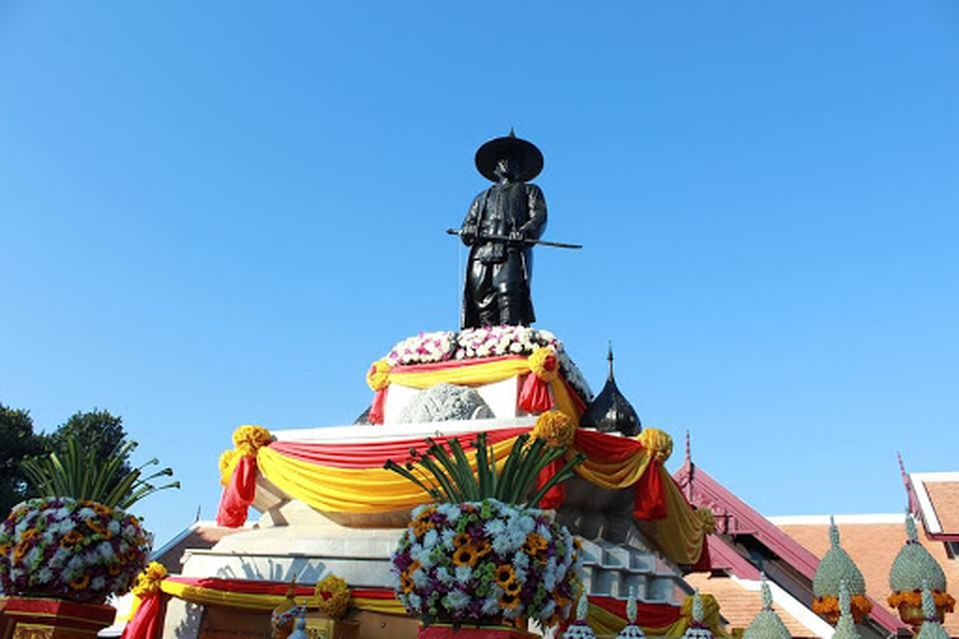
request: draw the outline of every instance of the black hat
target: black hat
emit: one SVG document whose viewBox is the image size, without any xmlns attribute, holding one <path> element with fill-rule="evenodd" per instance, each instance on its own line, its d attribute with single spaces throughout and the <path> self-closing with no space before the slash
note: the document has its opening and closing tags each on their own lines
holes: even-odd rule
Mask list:
<svg viewBox="0 0 959 639">
<path fill-rule="evenodd" d="M 510 135 L 493 139 L 483 144 L 476 152 L 475 163 L 478 170 L 483 176 L 494 182 L 498 181 L 495 171 L 496 166 L 500 159 L 507 156 L 516 161 L 520 165 L 517 180 L 524 182 L 534 179 L 542 170 L 544 163 L 543 155 L 535 145 L 528 141 L 516 137 L 511 128 Z"/>
</svg>

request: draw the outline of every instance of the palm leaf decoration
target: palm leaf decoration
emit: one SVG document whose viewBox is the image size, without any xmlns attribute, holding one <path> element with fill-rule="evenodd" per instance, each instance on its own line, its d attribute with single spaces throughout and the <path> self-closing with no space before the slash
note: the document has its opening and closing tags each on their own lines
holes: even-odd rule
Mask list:
<svg viewBox="0 0 959 639">
<path fill-rule="evenodd" d="M 40 496 L 51 497 L 70 497 L 80 500 L 91 500 L 112 508 L 126 509 L 149 495 L 162 490 L 181 487 L 178 481 L 157 485 L 157 478 L 172 477 L 173 471 L 169 467 L 150 472 L 148 467 L 160 465 L 158 459 L 153 458 L 140 466 L 125 472 L 124 467 L 125 462 L 138 445 L 135 441 L 121 441 L 105 459 L 99 458 L 95 450 L 83 451 L 74 437 L 70 436 L 65 439 L 66 450 L 62 453 L 52 452 L 47 455 L 27 459 L 19 464 Z"/>
<path fill-rule="evenodd" d="M 476 450 L 476 470 L 475 474 L 459 439 L 449 439 L 446 447 L 430 439 L 426 440 L 429 446 L 422 455 L 415 449 L 410 450 L 411 461 L 403 466 L 389 459 L 383 467 L 399 474 L 421 488 L 436 502 L 460 503 L 494 498 L 506 504 L 535 508 L 551 488 L 573 476 L 573 468 L 586 458 L 584 454 L 577 453 L 535 493 L 533 489 L 539 473 L 549 465 L 566 454 L 566 447 L 549 445 L 543 438 L 531 438 L 527 432 L 519 436 L 502 467 L 498 470 L 492 447 L 487 441 L 486 433 L 480 432 L 471 444 Z"/>
</svg>

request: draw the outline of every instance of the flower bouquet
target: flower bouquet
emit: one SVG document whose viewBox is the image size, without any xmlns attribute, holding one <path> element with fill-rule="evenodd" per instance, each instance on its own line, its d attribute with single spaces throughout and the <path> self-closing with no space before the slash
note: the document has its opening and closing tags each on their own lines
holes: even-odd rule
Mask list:
<svg viewBox="0 0 959 639">
<path fill-rule="evenodd" d="M 176 482 L 157 487 L 149 481 L 173 474 L 168 467 L 142 478 L 145 467 L 158 463 L 155 459 L 131 471 L 124 467 L 129 454 L 137 445 L 133 442 L 122 442 L 104 459 L 93 450 L 82 452 L 75 439 L 67 438 L 66 451 L 24 461 L 21 466 L 40 496 L 18 504 L 0 525 L 0 586 L 7 597 L 4 613 L 15 625 L 13 636 L 17 636 L 19 625 L 40 624 L 83 634 L 93 634 L 113 621 L 115 610 L 103 604 L 110 595 L 120 595 L 131 589 L 145 565 L 153 539 L 143 529 L 138 518 L 123 511 L 146 496 L 159 490 L 178 487 Z"/>
<path fill-rule="evenodd" d="M 475 475 L 458 440 L 451 439 L 448 448 L 435 444 L 404 467 L 390 461 L 385 465 L 427 491 L 436 503 L 416 508 L 392 558 L 392 571 L 397 596 L 408 612 L 421 620 L 426 636 L 431 625 L 492 627 L 505 625 L 523 628 L 525 620 L 534 620 L 544 627 L 556 625 L 567 618 L 578 593 L 582 570 L 579 545 L 566 528 L 553 522 L 547 513 L 535 507 L 552 486 L 572 476 L 572 468 L 584 458 L 579 454 L 541 486 L 536 486 L 540 471 L 565 454 L 569 438 L 559 423 L 566 417 L 559 413 L 544 413 L 544 426 L 519 437 L 502 467 L 497 468 L 483 432 L 471 443 L 477 450 Z"/>
<path fill-rule="evenodd" d="M 0 526 L 0 585 L 5 593 L 26 596 L 61 598 L 86 603 L 103 603 L 109 595 L 128 591 L 145 565 L 152 541 L 135 517 L 95 502 L 64 497 L 30 499 L 16 506 Z"/>
</svg>

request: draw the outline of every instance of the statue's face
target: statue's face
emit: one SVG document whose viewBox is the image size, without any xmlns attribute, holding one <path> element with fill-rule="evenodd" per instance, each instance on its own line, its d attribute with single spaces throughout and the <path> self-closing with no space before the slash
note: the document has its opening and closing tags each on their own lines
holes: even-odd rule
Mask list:
<svg viewBox="0 0 959 639">
<path fill-rule="evenodd" d="M 494 171 L 497 176 L 501 178 L 505 178 L 511 181 L 515 180 L 519 170 L 519 164 L 515 159 L 507 156 L 502 158 L 498 161 Z"/>
</svg>

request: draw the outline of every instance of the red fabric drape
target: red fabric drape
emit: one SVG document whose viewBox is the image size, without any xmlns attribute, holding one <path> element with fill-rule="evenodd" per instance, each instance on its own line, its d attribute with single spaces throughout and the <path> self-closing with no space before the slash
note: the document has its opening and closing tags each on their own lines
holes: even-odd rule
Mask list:
<svg viewBox="0 0 959 639">
<path fill-rule="evenodd" d="M 554 405 L 554 400 L 549 390 L 549 384 L 541 379 L 536 375 L 531 373 L 526 375 L 522 385 L 518 399 L 518 406 L 529 413 L 541 413 L 550 410 Z"/>
<path fill-rule="evenodd" d="M 255 497 L 257 467 L 255 458 L 244 456 L 239 459 L 228 485 L 224 487 L 217 515 L 217 522 L 218 526 L 234 527 L 240 527 L 246 522 L 248 509 Z"/>
<path fill-rule="evenodd" d="M 160 593 L 155 593 L 144 597 L 141 603 L 132 619 L 127 623 L 122 632 L 121 639 L 160 639 L 164 621 L 167 596 Z"/>
<path fill-rule="evenodd" d="M 631 457 L 644 448 L 641 443 L 634 439 L 626 437 L 617 437 L 600 432 L 577 429 L 575 433 L 574 447 L 587 455 L 588 458 L 603 462 L 621 462 Z"/>
<path fill-rule="evenodd" d="M 637 519 L 648 520 L 664 519 L 667 515 L 667 505 L 664 490 L 662 484 L 660 463 L 656 461 L 651 461 L 643 475 L 639 478 L 634 486 L 634 509 L 633 514 Z"/>
<path fill-rule="evenodd" d="M 420 453 L 424 452 L 428 446 L 424 437 L 381 442 L 331 443 L 274 442 L 269 445 L 271 449 L 285 456 L 317 464 L 328 466 L 346 468 L 380 468 L 388 458 L 400 464 L 404 464 L 411 459 L 409 449 L 414 448 Z M 529 431 L 531 427 L 519 427 L 487 432 L 487 442 L 492 445 Z M 475 440 L 476 433 L 465 433 L 457 435 L 431 437 L 433 441 L 448 448 L 448 442 L 452 439 L 458 439 L 464 448 L 469 448 L 469 442 Z"/>
<path fill-rule="evenodd" d="M 637 602 L 637 616 L 636 623 L 641 626 L 659 628 L 675 623 L 681 617 L 681 608 L 665 604 L 656 604 Z M 594 604 L 623 619 L 627 619 L 626 610 L 627 601 L 601 596 L 589 596 L 589 601 Z"/>
<path fill-rule="evenodd" d="M 368 416 L 370 423 L 375 424 L 383 424 L 385 416 L 385 404 L 388 387 L 375 392 Z"/>
<path fill-rule="evenodd" d="M 561 483 L 552 487 L 546 494 L 540 502 L 539 507 L 543 509 L 555 509 L 561 506 L 565 497 L 565 486 Z M 556 474 L 560 471 L 565 463 L 564 459 L 560 458 L 550 463 L 540 473 L 537 479 L 537 489 L 541 488 Z"/>
</svg>

